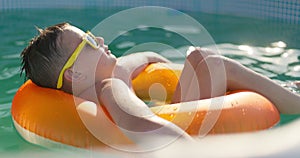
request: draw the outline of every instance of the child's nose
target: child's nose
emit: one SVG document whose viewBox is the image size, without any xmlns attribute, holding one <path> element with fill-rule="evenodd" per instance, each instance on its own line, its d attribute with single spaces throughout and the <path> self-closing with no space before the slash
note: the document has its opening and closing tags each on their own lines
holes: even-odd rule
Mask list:
<svg viewBox="0 0 300 158">
<path fill-rule="evenodd" d="M 103 46 L 104 44 L 104 38 L 100 37 L 96 37 L 96 38 L 98 41 L 100 46 Z"/>
</svg>

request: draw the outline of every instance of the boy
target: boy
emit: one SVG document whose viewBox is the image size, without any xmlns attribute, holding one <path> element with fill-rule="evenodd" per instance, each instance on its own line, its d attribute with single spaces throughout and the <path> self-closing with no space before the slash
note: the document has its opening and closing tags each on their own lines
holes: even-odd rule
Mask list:
<svg viewBox="0 0 300 158">
<path fill-rule="evenodd" d="M 153 114 L 144 102 L 137 98 L 131 89 L 131 80 L 137 76 L 148 64 L 156 62 L 162 62 L 169 63 L 170 61 L 163 57 L 153 52 L 141 52 L 118 58 L 115 57 L 104 43 L 103 37 L 95 37 L 90 33 L 85 33 L 81 30 L 67 23 L 63 23 L 49 27 L 44 30 L 39 30 L 41 34 L 33 39 L 28 47 L 24 49 L 21 55 L 23 60 L 23 64 L 22 71 L 25 71 L 27 77 L 39 86 L 58 89 L 96 103 L 100 102 L 108 111 L 117 125 L 126 131 L 134 131 L 125 133 L 130 139 L 137 142 L 144 138 L 138 136 L 132 133 L 139 132 L 161 134 L 191 138 L 184 131 L 175 125 Z M 211 98 L 225 94 L 227 90 L 247 89 L 260 93 L 272 101 L 282 113 L 300 113 L 300 97 L 279 86 L 269 79 L 250 70 L 238 63 L 230 59 L 215 54 L 207 50 L 196 47 L 190 47 L 187 53 L 188 55 L 176 90 L 172 102 L 178 102 L 196 100 L 206 98 Z M 93 128 L 98 122 L 90 122 L 86 125 L 92 124 L 93 126 L 86 128 Z"/>
</svg>

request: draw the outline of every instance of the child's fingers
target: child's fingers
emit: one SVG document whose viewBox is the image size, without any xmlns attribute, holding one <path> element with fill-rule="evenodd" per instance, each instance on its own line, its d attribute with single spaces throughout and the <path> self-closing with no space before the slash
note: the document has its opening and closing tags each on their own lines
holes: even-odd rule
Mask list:
<svg viewBox="0 0 300 158">
<path fill-rule="evenodd" d="M 298 87 L 296 88 L 300 89 L 300 81 L 295 81 L 294 84 Z"/>
</svg>

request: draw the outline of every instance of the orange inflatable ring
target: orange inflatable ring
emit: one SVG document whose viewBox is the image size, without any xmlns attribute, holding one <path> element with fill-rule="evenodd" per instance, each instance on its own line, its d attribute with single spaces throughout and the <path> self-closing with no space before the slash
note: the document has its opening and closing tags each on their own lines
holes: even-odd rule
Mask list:
<svg viewBox="0 0 300 158">
<path fill-rule="evenodd" d="M 82 148 L 101 147 L 105 147 L 106 145 L 93 136 L 84 125 L 79 116 L 76 110 L 73 96 L 58 90 L 44 88 L 37 86 L 29 80 L 19 88 L 13 100 L 11 109 L 13 121 L 16 129 L 24 139 L 32 143 L 44 146 L 48 146 L 53 144 L 60 144 L 73 146 Z M 207 115 L 217 112 L 219 113 L 218 118 L 208 132 L 210 134 L 254 131 L 271 128 L 280 120 L 279 113 L 273 104 L 265 98 L 257 93 L 243 91 L 223 96 L 224 102 L 222 107 L 211 109 L 210 105 L 212 100 L 210 99 L 151 107 L 151 110 L 157 115 L 174 123 L 185 130 L 189 135 L 198 135 Z M 170 99 L 178 81 L 182 66 L 165 66 L 162 64 L 151 64 L 132 82 L 138 96 L 144 99 L 149 99 L 148 90 L 152 83 L 163 85 L 168 94 L 166 98 Z M 119 144 L 130 144 L 131 142 L 116 126 L 108 127 L 103 126 L 103 130 L 110 131 L 114 138 L 112 143 Z M 102 113 L 109 118 L 109 114 L 100 106 L 99 106 Z M 86 101 L 77 97 L 82 102 Z"/>
</svg>

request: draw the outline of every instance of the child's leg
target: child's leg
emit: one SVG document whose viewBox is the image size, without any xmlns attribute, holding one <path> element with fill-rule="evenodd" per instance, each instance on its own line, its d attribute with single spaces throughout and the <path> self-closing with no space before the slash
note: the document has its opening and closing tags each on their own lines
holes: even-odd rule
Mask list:
<svg viewBox="0 0 300 158">
<path fill-rule="evenodd" d="M 185 101 L 197 100 L 199 99 L 210 98 L 216 96 L 223 95 L 226 91 L 224 88 L 226 88 L 225 82 L 225 78 L 219 78 L 220 74 L 225 74 L 224 66 L 220 68 L 220 67 L 215 65 L 215 63 L 207 63 L 204 59 L 208 57 L 208 56 L 212 56 L 217 55 L 212 52 L 208 50 L 197 47 L 191 47 L 187 52 L 187 56 L 181 76 L 178 84 L 174 94 L 172 102 L 175 103 Z M 210 86 L 214 83 L 224 83 L 223 89 L 219 88 L 222 86 L 214 87 Z M 223 63 L 218 63 L 221 64 Z M 197 76 L 202 76 L 200 77 Z"/>
<path fill-rule="evenodd" d="M 226 69 L 227 75 L 227 81 L 228 89 L 233 90 L 243 89 L 248 90 L 254 91 L 264 96 L 274 103 L 274 104 L 278 109 L 281 113 L 293 114 L 300 113 L 300 95 L 295 94 L 279 85 L 270 79 L 247 68 L 234 60 L 222 57 L 224 61 Z"/>
<path fill-rule="evenodd" d="M 207 56 L 203 61 L 202 55 L 198 52 L 198 56 L 201 60 L 198 65 L 195 59 L 197 56 L 197 52 L 192 52 L 189 56 L 193 57 L 193 61 L 188 57 L 183 71 L 180 80 L 180 84 L 176 91 L 174 97 L 179 97 L 174 99 L 175 102 L 194 100 L 221 95 L 227 90 L 241 90 L 241 89 L 254 91 L 263 95 L 275 104 L 281 113 L 300 113 L 300 96 L 289 91 L 285 89 L 268 78 L 257 73 L 249 69 L 237 62 L 231 59 L 225 57 L 213 55 L 214 56 Z M 225 70 L 225 75 L 224 72 L 224 68 Z"/>
</svg>

